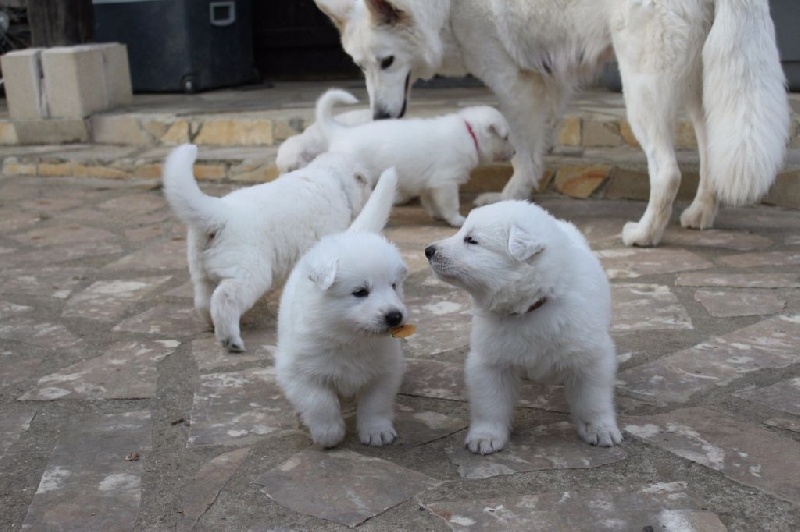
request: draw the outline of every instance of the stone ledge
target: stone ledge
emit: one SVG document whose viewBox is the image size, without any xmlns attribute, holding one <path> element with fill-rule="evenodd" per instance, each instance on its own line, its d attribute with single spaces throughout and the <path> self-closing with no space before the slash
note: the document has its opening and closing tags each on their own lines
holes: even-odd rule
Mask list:
<svg viewBox="0 0 800 532">
<path fill-rule="evenodd" d="M 75 145 L 68 148 L 55 145 L 23 148 L 0 148 L 3 175 L 10 176 L 50 177 L 88 177 L 112 179 L 160 179 L 163 160 L 171 148 L 165 147 Z M 537 194 L 554 193 L 576 198 L 625 199 L 647 201 L 649 197 L 649 181 L 646 162 L 641 152 L 632 148 L 621 147 L 605 149 L 558 149 L 546 158 L 546 170 Z M 274 163 L 277 150 L 273 147 L 207 147 L 200 150 L 195 172 L 197 179 L 203 181 L 251 184 L 269 181 L 277 177 L 278 171 Z M 800 208 L 800 150 L 791 150 L 787 168 L 781 172 L 762 203 L 790 208 Z M 470 195 L 501 190 L 512 174 L 511 164 L 496 164 L 475 169 L 469 181 L 461 188 L 463 194 Z M 683 179 L 677 195 L 678 200 L 688 202 L 694 197 L 699 177 L 696 152 L 678 152 Z"/>
</svg>

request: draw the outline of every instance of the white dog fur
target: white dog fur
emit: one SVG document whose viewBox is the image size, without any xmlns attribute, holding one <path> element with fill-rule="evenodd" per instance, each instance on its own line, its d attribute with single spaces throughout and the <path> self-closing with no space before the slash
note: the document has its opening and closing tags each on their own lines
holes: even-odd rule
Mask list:
<svg viewBox="0 0 800 532">
<path fill-rule="evenodd" d="M 598 72 L 603 63 L 615 55 L 620 68 L 628 117 L 634 134 L 647 156 L 651 188 L 649 205 L 638 223 L 629 223 L 623 229 L 622 240 L 627 245 L 657 246 L 668 221 L 681 178 L 674 148 L 674 127 L 679 111 L 685 107 L 695 129 L 700 157 L 700 182 L 695 199 L 680 217 L 683 227 L 706 229 L 712 227 L 720 200 L 732 204 L 754 203 L 767 192 L 782 164 L 790 125 L 790 115 L 768 2 L 761 0 L 494 0 L 314 0 L 340 30 L 343 48 L 364 71 L 374 117 L 402 117 L 407 107 L 411 81 L 436 74 L 451 75 L 475 74 L 493 90 L 511 127 L 511 139 L 515 147 L 514 174 L 501 193 L 479 196 L 478 205 L 502 199 L 527 199 L 544 171 L 543 156 L 565 107 L 576 88 Z"/>
<path fill-rule="evenodd" d="M 609 446 L 622 441 L 616 424 L 613 400 L 616 366 L 615 347 L 609 332 L 611 312 L 610 287 L 603 268 L 578 230 L 569 223 L 555 218 L 539 207 L 523 201 L 506 201 L 472 210 L 460 230 L 452 237 L 434 243 L 424 251 L 437 278 L 470 292 L 473 302 L 471 345 L 465 369 L 471 412 L 471 423 L 465 443 L 472 452 L 486 454 L 501 450 L 507 443 L 522 374 L 538 381 L 563 383 L 573 419 L 581 438 L 592 445 Z"/>
<path fill-rule="evenodd" d="M 287 139 L 279 146 L 276 158 L 276 164 L 280 173 L 285 173 L 299 169 L 307 165 L 320 154 L 328 149 L 327 141 L 320 131 L 317 125 L 313 123 L 302 132 Z M 336 121 L 345 125 L 359 125 L 372 120 L 372 112 L 368 109 L 360 109 L 337 114 Z"/>
<path fill-rule="evenodd" d="M 194 304 L 199 314 L 214 327 L 216 337 L 222 345 L 232 351 L 244 351 L 239 322 L 241 315 L 274 285 L 284 280 L 299 257 L 324 235 L 344 230 L 361 210 L 370 193 L 371 182 L 365 169 L 345 154 L 324 154 L 304 169 L 280 177 L 272 182 L 239 189 L 221 198 L 211 197 L 201 191 L 193 176 L 193 166 L 198 150 L 194 145 L 183 145 L 173 150 L 166 160 L 163 173 L 164 193 L 174 212 L 187 226 L 187 252 L 189 269 L 194 290 Z"/>
<path fill-rule="evenodd" d="M 310 431 L 314 443 L 323 447 L 333 447 L 345 437 L 345 428 L 338 397 L 357 397 L 357 424 L 360 441 L 366 445 L 379 446 L 391 443 L 397 435 L 393 426 L 394 399 L 401 382 L 404 366 L 399 340 L 389 336 L 389 327 L 402 324 L 407 312 L 402 300 L 402 286 L 407 270 L 397 249 L 378 234 L 384 226 L 391 210 L 397 179 L 395 172 L 390 169 L 383 174 L 367 205 L 348 231 L 325 237 L 301 258 L 286 284 L 279 309 L 276 366 L 278 382 Z"/>
<path fill-rule="evenodd" d="M 356 103 L 356 97 L 344 91 L 333 89 L 320 96 L 316 110 L 316 125 L 327 140 L 329 151 L 348 153 L 354 156 L 373 173 L 394 166 L 398 174 L 398 195 L 404 199 L 419 196 L 424 207 L 431 216 L 443 219 L 453 226 L 460 226 L 465 218 L 459 213 L 459 185 L 468 181 L 471 170 L 481 164 L 508 161 L 513 155 L 513 148 L 508 138 L 509 130 L 507 122 L 500 112 L 488 106 L 467 107 L 455 113 L 433 118 L 373 121 L 357 126 L 347 126 L 339 123 L 332 117 L 332 109 L 335 103 Z"/>
</svg>

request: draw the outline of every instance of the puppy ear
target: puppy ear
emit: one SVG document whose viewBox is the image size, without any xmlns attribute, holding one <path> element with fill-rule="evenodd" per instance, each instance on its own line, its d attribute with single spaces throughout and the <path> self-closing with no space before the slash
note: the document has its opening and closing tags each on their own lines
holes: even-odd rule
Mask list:
<svg viewBox="0 0 800 532">
<path fill-rule="evenodd" d="M 377 25 L 396 25 L 409 20 L 409 15 L 400 9 L 389 0 L 366 0 L 366 4 L 372 16 L 373 22 Z"/>
<path fill-rule="evenodd" d="M 345 27 L 349 18 L 350 13 L 352 9 L 353 1 L 351 0 L 315 0 L 316 5 L 321 11 L 327 15 L 337 28 L 340 33 L 344 33 Z"/>
<path fill-rule="evenodd" d="M 333 284 L 335 280 L 338 267 L 338 261 L 333 260 L 331 261 L 321 261 L 312 266 L 309 278 L 319 289 L 324 291 L 329 289 Z"/>
<path fill-rule="evenodd" d="M 526 262 L 536 255 L 542 252 L 545 248 L 544 244 L 537 239 L 534 235 L 516 225 L 512 225 L 510 231 L 508 245 L 509 254 L 515 259 L 521 262 Z"/>
</svg>

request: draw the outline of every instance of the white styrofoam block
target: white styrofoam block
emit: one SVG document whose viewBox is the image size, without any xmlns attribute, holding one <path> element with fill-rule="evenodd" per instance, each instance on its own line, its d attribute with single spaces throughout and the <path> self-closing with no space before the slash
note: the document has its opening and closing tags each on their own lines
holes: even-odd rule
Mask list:
<svg viewBox="0 0 800 532">
<path fill-rule="evenodd" d="M 49 48 L 42 52 L 42 69 L 44 73 L 44 84 L 50 111 L 50 117 L 69 119 L 86 118 L 94 112 L 108 108 L 108 92 L 106 84 L 103 54 L 99 48 L 82 46 Z"/>
<path fill-rule="evenodd" d="M 10 116 L 14 120 L 41 120 L 49 117 L 48 107 L 42 84 L 41 55 L 44 49 L 38 48 L 33 48 L 7 53 L 1 57 L 3 76 Z"/>
</svg>

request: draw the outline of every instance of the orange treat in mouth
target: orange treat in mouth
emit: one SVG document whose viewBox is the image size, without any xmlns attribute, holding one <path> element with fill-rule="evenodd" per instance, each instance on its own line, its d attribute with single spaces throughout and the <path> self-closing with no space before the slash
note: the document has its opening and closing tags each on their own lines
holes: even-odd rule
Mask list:
<svg viewBox="0 0 800 532">
<path fill-rule="evenodd" d="M 416 329 L 415 325 L 408 324 L 403 325 L 390 328 L 389 331 L 392 337 L 399 338 L 405 338 L 410 336 L 414 334 Z"/>
</svg>

